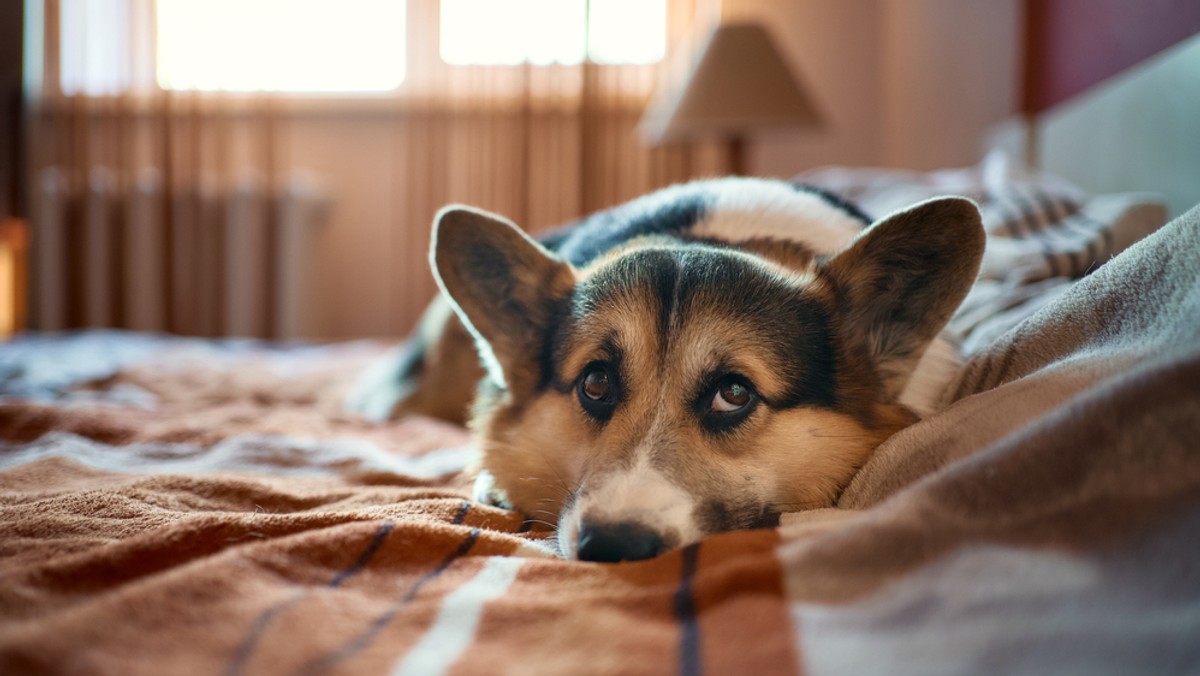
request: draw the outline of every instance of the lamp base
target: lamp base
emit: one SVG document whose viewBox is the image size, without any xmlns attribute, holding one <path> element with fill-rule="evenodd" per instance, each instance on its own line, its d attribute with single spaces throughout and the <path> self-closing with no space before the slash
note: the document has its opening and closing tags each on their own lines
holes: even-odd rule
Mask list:
<svg viewBox="0 0 1200 676">
<path fill-rule="evenodd" d="M 729 174 L 733 176 L 744 176 L 746 171 L 745 142 L 745 138 L 739 135 L 735 135 L 727 138 Z"/>
</svg>

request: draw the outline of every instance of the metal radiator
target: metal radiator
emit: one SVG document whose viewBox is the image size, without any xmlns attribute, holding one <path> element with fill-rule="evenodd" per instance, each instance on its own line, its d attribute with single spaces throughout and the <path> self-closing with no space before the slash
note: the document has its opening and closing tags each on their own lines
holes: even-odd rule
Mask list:
<svg viewBox="0 0 1200 676">
<path fill-rule="evenodd" d="M 249 175 L 227 183 L 201 181 L 168 190 L 156 171 L 146 170 L 124 184 L 105 168 L 92 169 L 85 185 L 70 181 L 64 171 L 51 167 L 42 172 L 36 185 L 31 235 L 32 279 L 31 328 L 43 330 L 110 327 L 205 336 L 240 336 L 278 338 L 311 337 L 314 273 L 320 230 L 328 211 L 328 199 L 312 181 L 295 176 L 272 190 L 262 180 Z"/>
</svg>

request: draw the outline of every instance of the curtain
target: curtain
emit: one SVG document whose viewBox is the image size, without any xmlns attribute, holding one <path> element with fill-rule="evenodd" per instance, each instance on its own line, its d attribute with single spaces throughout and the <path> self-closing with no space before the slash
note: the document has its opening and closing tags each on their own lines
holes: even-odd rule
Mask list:
<svg viewBox="0 0 1200 676">
<path fill-rule="evenodd" d="M 691 52 L 720 18 L 717 0 L 668 0 L 668 61 L 650 65 L 565 65 L 455 66 L 441 62 L 438 0 L 407 0 L 407 75 L 401 87 L 387 95 L 341 97 L 170 91 L 158 88 L 154 78 L 155 4 L 152 0 L 46 0 L 40 5 L 43 42 L 41 97 L 34 106 L 30 160 L 34 265 L 62 267 L 34 273 L 33 327 L 115 326 L 203 335 L 249 334 L 271 337 L 338 338 L 365 335 L 399 335 L 407 331 L 435 291 L 426 260 L 431 218 L 446 203 L 467 203 L 498 212 L 535 232 L 678 181 L 728 172 L 729 148 L 717 142 L 648 148 L 637 135 L 637 124 L 654 89 L 682 75 Z M 234 258 L 281 250 L 270 227 L 263 242 L 244 255 L 228 239 L 243 236 L 223 199 L 255 187 L 267 196 L 260 205 L 264 222 L 276 223 L 296 185 L 309 185 L 328 202 L 328 217 L 310 243 L 311 263 L 297 267 L 292 257 L 267 256 L 241 276 L 230 272 Z M 60 43 L 64 22 L 99 21 L 117 37 L 105 59 L 96 59 L 95 51 Z M 68 241 L 55 256 L 37 255 L 40 230 Z M 239 294 L 251 281 L 263 297 L 250 304 Z M 65 194 L 66 208 L 46 208 L 45 201 Z M 88 201 L 99 191 L 117 199 Z M 296 295 L 292 284 L 303 284 L 308 292 Z M 313 49 L 321 49 L 321 35 L 313 35 Z"/>
</svg>

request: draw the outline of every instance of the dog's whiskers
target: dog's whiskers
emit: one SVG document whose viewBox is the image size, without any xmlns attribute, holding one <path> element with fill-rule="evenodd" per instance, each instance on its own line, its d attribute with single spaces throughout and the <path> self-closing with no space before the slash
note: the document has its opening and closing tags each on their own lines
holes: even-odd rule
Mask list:
<svg viewBox="0 0 1200 676">
<path fill-rule="evenodd" d="M 558 488 L 563 491 L 564 499 L 568 499 L 572 491 L 569 484 L 554 465 L 546 456 L 544 450 L 539 449 L 538 456 L 548 468 L 558 482 Z"/>
<path fill-rule="evenodd" d="M 569 492 L 562 487 L 542 477 L 528 476 L 518 478 L 519 481 L 534 482 L 541 484 L 550 490 L 562 493 L 562 497 L 557 498 L 553 497 L 545 497 L 539 499 L 539 503 L 558 501 L 562 501 L 569 497 Z"/>
<path fill-rule="evenodd" d="M 548 488 L 560 493 L 559 502 L 568 499 L 571 492 L 567 485 L 562 481 L 561 477 L 556 475 L 554 478 L 557 482 L 545 479 L 545 477 L 531 476 L 521 477 L 517 480 L 542 483 Z M 547 461 L 547 465 L 553 473 L 553 467 Z M 555 498 L 544 498 L 543 501 L 553 500 Z"/>
</svg>

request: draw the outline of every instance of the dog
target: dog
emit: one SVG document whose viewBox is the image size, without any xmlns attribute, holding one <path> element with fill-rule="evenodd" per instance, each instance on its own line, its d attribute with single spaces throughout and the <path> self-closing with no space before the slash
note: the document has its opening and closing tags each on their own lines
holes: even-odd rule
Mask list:
<svg viewBox="0 0 1200 676">
<path fill-rule="evenodd" d="M 556 526 L 558 553 L 567 558 L 611 563 L 649 558 L 720 532 L 776 525 L 781 513 L 831 506 L 872 452 L 890 436 L 934 410 L 959 360 L 943 329 L 977 277 L 985 241 L 979 210 L 968 198 L 931 199 L 873 222 L 854 206 L 822 191 L 767 179 L 725 178 L 676 185 L 584 219 L 539 241 L 498 215 L 463 206 L 446 207 L 436 216 L 430 260 L 441 293 L 402 352 L 362 381 L 352 407 L 378 419 L 413 412 L 461 421 L 473 396 L 469 422 L 482 452 L 473 494 L 481 502 L 513 509 Z"/>
</svg>

